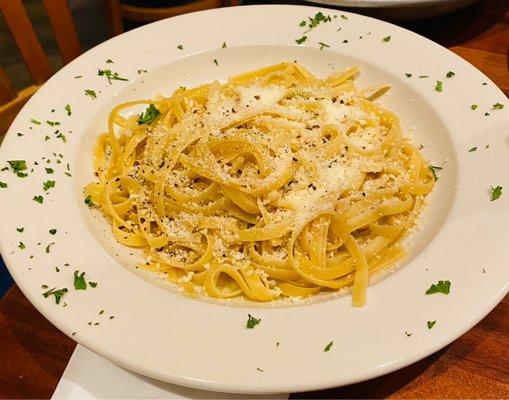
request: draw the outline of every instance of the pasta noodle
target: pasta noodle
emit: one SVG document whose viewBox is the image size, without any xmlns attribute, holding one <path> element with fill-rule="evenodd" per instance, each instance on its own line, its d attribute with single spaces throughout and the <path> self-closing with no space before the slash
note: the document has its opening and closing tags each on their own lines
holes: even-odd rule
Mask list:
<svg viewBox="0 0 509 400">
<path fill-rule="evenodd" d="M 256 301 L 269 301 L 284 297 L 303 297 L 352 286 L 352 301 L 355 306 L 365 305 L 369 277 L 404 256 L 401 239 L 415 223 L 426 195 L 434 187 L 434 177 L 422 155 L 402 134 L 397 115 L 372 102 L 390 88 L 386 86 L 357 90 L 354 81 L 359 72 L 355 67 L 320 80 L 298 63 L 285 62 L 233 77 L 223 84 L 216 82 L 190 89 L 178 88 L 171 97 L 123 103 L 113 108 L 108 121 L 108 130 L 99 136 L 94 152 L 94 167 L 97 179 L 85 186 L 85 196 L 110 220 L 115 239 L 123 245 L 143 249 L 147 258 L 142 267 L 162 274 L 188 294 L 225 298 L 241 296 Z M 129 109 L 146 104 L 143 114 L 126 116 Z"/>
</svg>

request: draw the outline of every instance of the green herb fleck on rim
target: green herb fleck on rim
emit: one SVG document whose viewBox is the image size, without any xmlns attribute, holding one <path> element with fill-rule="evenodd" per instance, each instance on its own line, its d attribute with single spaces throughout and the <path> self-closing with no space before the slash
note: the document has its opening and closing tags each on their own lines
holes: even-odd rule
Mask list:
<svg viewBox="0 0 509 400">
<path fill-rule="evenodd" d="M 497 103 L 493 105 L 493 109 L 496 110 L 500 110 L 504 108 L 504 105 L 500 103 L 497 102 Z"/>
<path fill-rule="evenodd" d="M 64 108 L 67 113 L 68 116 L 71 116 L 72 115 L 72 111 L 71 106 L 70 104 L 66 104 Z"/>
<path fill-rule="evenodd" d="M 442 167 L 429 165 L 428 167 L 432 173 L 435 181 L 438 181 L 439 178 L 438 177 L 436 173 L 436 172 L 441 170 L 443 169 Z"/>
<path fill-rule="evenodd" d="M 407 78 L 411 78 L 412 76 L 412 74 L 410 73 L 405 73 L 405 75 Z"/>
<path fill-rule="evenodd" d="M 88 283 L 92 288 L 96 288 L 97 286 L 97 282 L 95 282 L 89 281 Z"/>
<path fill-rule="evenodd" d="M 17 231 L 21 233 L 24 231 L 24 227 L 23 227 L 16 228 Z"/>
<path fill-rule="evenodd" d="M 408 337 L 412 336 L 412 333 L 407 331 L 405 331 L 405 335 Z"/>
<path fill-rule="evenodd" d="M 478 108 L 478 105 L 477 104 L 473 104 L 470 106 L 471 110 L 475 110 L 474 111 Z"/>
<path fill-rule="evenodd" d="M 106 63 L 114 63 L 114 61 L 110 59 L 108 59 L 107 58 Z"/>
<path fill-rule="evenodd" d="M 307 37 L 308 36 L 303 35 L 305 36 L 300 37 L 302 38 L 296 39 L 295 38 L 295 42 L 300 45 L 301 44 L 306 41 Z"/>
<path fill-rule="evenodd" d="M 436 323 L 436 320 L 432 321 L 427 321 L 427 325 L 428 329 L 432 329 Z"/>
<path fill-rule="evenodd" d="M 8 184 L 4 182 L 0 181 L 0 188 L 7 188 L 8 186 Z"/>
<path fill-rule="evenodd" d="M 57 229 L 53 229 L 55 228 L 51 229 L 50 228 L 49 232 L 51 235 L 55 235 L 57 233 Z"/>
<path fill-rule="evenodd" d="M 61 124 L 59 121 L 53 121 L 47 120 L 46 122 L 48 125 L 54 127 L 52 126 L 57 126 Z"/>
<path fill-rule="evenodd" d="M 18 249 L 19 248 L 22 250 L 26 248 L 25 244 L 24 243 L 20 241 L 18 245 Z"/>
<path fill-rule="evenodd" d="M 7 161 L 13 172 L 17 173 L 21 171 L 23 171 L 27 169 L 26 161 L 24 160 L 9 160 L 11 161 Z"/>
<path fill-rule="evenodd" d="M 75 290 L 86 290 L 87 286 L 85 279 L 85 272 L 82 272 L 81 275 L 77 269 L 75 272 L 74 270 L 74 286 Z"/>
<path fill-rule="evenodd" d="M 327 352 L 331 349 L 333 345 L 333 341 L 332 341 L 328 343 L 325 347 L 323 351 L 326 352 Z"/>
<path fill-rule="evenodd" d="M 32 124 L 41 125 L 41 122 L 38 120 L 32 118 L 31 120 L 30 118 L 30 121 Z"/>
<path fill-rule="evenodd" d="M 177 46 L 177 49 L 182 50 L 183 50 L 183 46 L 181 44 Z"/>
<path fill-rule="evenodd" d="M 389 42 L 391 39 L 391 35 L 389 35 L 383 38 L 384 43 L 385 42 Z"/>
<path fill-rule="evenodd" d="M 87 95 L 91 97 L 93 99 L 97 99 L 97 95 L 95 91 L 96 90 L 89 89 L 85 89 L 85 95 Z"/>
<path fill-rule="evenodd" d="M 442 92 L 443 90 L 443 82 L 441 81 L 437 81 L 436 83 L 435 90 L 438 92 Z"/>
<path fill-rule="evenodd" d="M 45 251 L 46 253 L 50 253 L 51 249 L 51 245 L 52 246 L 56 243 L 52 242 L 50 243 L 46 246 Z"/>
<path fill-rule="evenodd" d="M 54 172 L 55 171 L 51 168 L 45 168 L 47 174 L 53 174 Z"/>
<path fill-rule="evenodd" d="M 54 180 L 49 180 L 43 183 L 43 189 L 44 191 L 48 191 L 50 188 L 54 188 L 56 183 Z"/>
<path fill-rule="evenodd" d="M 101 76 L 103 76 L 107 78 L 110 85 L 112 80 L 127 81 L 129 79 L 120 77 L 118 73 L 116 72 L 112 72 L 111 70 L 107 69 L 103 70 L 99 69 L 98 71 L 98 75 Z"/>
<path fill-rule="evenodd" d="M 219 65 L 217 59 L 214 59 L 213 61 L 216 66 L 218 66 Z"/>
<path fill-rule="evenodd" d="M 43 203 L 43 196 L 39 195 L 37 195 L 33 197 L 33 200 L 41 204 Z"/>
<path fill-rule="evenodd" d="M 64 294 L 68 292 L 68 288 L 64 288 L 56 290 L 55 286 L 54 288 L 51 289 L 41 294 L 45 297 L 43 298 L 46 298 L 52 295 L 56 298 L 55 299 L 56 304 L 59 304 L 61 299 L 64 295 Z"/>
<path fill-rule="evenodd" d="M 450 292 L 451 282 L 447 280 L 445 281 L 440 280 L 437 284 L 432 284 L 428 290 L 427 288 L 426 295 L 428 295 L 438 293 L 442 293 L 448 295 Z"/>
<path fill-rule="evenodd" d="M 470 147 L 469 152 L 475 152 L 477 150 L 477 146 L 475 146 L 471 148 Z"/>
<path fill-rule="evenodd" d="M 503 187 L 502 186 L 498 186 L 494 187 L 492 186 L 490 187 L 491 195 L 491 201 L 494 201 L 500 198 L 502 194 Z"/>
<path fill-rule="evenodd" d="M 307 23 L 304 19 L 303 22 L 302 20 L 299 24 L 300 27 L 305 27 Z"/>
<path fill-rule="evenodd" d="M 449 71 L 448 73 L 447 71 L 446 78 L 451 78 L 455 76 L 455 73 L 453 71 Z"/>
<path fill-rule="evenodd" d="M 320 50 L 323 50 L 324 48 L 328 48 L 331 47 L 327 44 L 322 42 L 318 42 L 320 46 Z"/>
<path fill-rule="evenodd" d="M 248 329 L 252 329 L 261 322 L 261 319 L 258 319 L 254 317 L 250 314 L 248 314 L 248 319 L 246 323 L 246 328 Z"/>
</svg>

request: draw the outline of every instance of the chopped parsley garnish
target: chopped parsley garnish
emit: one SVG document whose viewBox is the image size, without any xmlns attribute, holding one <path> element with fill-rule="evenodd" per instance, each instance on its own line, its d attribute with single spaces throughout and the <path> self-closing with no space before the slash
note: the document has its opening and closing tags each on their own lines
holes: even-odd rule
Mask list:
<svg viewBox="0 0 509 400">
<path fill-rule="evenodd" d="M 84 276 L 85 276 L 85 272 L 82 272 L 81 275 L 77 269 L 75 272 L 74 270 L 74 288 L 77 290 L 86 290 L 87 286 Z"/>
<path fill-rule="evenodd" d="M 432 329 L 435 324 L 436 324 L 436 320 L 434 321 L 427 321 L 427 325 L 428 329 Z"/>
<path fill-rule="evenodd" d="M 448 295 L 450 292 L 451 282 L 447 280 L 445 281 L 440 280 L 437 284 L 432 284 L 428 290 L 427 288 L 426 295 L 428 295 L 438 293 L 442 293 Z"/>
<path fill-rule="evenodd" d="M 427 78 L 430 76 L 425 75 L 421 75 L 417 78 Z"/>
<path fill-rule="evenodd" d="M 325 347 L 323 351 L 326 352 L 328 352 L 331 348 L 333 345 L 333 341 L 332 341 L 328 343 Z"/>
<path fill-rule="evenodd" d="M 32 118 L 31 120 L 30 118 L 30 122 L 37 125 L 41 125 L 41 122 L 37 120 Z"/>
<path fill-rule="evenodd" d="M 412 333 L 410 332 L 405 331 L 405 335 L 408 337 L 412 336 Z"/>
<path fill-rule="evenodd" d="M 246 323 L 246 328 L 248 329 L 252 329 L 261 322 L 261 319 L 254 318 L 252 315 L 248 314 L 248 319 Z"/>
<path fill-rule="evenodd" d="M 405 73 L 405 75 L 407 78 L 411 78 L 412 76 L 412 74 L 410 73 Z"/>
<path fill-rule="evenodd" d="M 47 174 L 53 174 L 54 172 L 55 171 L 51 168 L 45 168 Z"/>
<path fill-rule="evenodd" d="M 216 66 L 218 66 L 219 65 L 217 59 L 214 59 L 213 61 Z"/>
<path fill-rule="evenodd" d="M 322 42 L 318 42 L 320 46 L 320 50 L 323 50 L 323 48 L 327 48 L 331 47 L 327 44 Z"/>
<path fill-rule="evenodd" d="M 53 288 L 43 293 L 44 298 L 46 298 L 52 295 L 56 298 L 55 299 L 56 304 L 59 304 L 61 299 L 68 290 L 67 288 L 64 288 L 56 290 L 56 288 Z"/>
<path fill-rule="evenodd" d="M 43 189 L 44 191 L 48 191 L 50 188 L 54 188 L 55 186 L 55 181 L 53 180 L 49 180 L 43 183 Z"/>
<path fill-rule="evenodd" d="M 104 70 L 99 69 L 98 71 L 98 75 L 106 77 L 108 80 L 109 84 L 111 84 L 111 80 L 128 81 L 128 80 L 129 79 L 120 77 L 118 73 L 116 72 L 112 72 L 112 71 L 108 69 Z"/>
<path fill-rule="evenodd" d="M 475 110 L 479 107 L 478 106 L 477 104 L 472 104 L 470 108 L 472 109 L 470 110 Z"/>
<path fill-rule="evenodd" d="M 87 95 L 91 97 L 93 99 L 97 99 L 97 96 L 95 91 L 90 89 L 85 89 L 85 95 Z"/>
<path fill-rule="evenodd" d="M 84 199 L 84 203 L 88 205 L 88 207 L 90 207 L 94 206 L 94 204 L 92 200 L 91 199 L 91 195 L 89 195 Z"/>
<path fill-rule="evenodd" d="M 441 81 L 437 81 L 436 83 L 435 90 L 439 92 L 442 92 L 443 90 L 443 82 Z"/>
<path fill-rule="evenodd" d="M 485 112 L 484 116 L 488 116 L 491 115 L 487 112 Z"/>
<path fill-rule="evenodd" d="M 451 78 L 455 76 L 455 73 L 452 71 L 448 71 L 450 72 L 447 72 L 446 76 L 447 78 Z"/>
<path fill-rule="evenodd" d="M 89 281 L 88 283 L 92 288 L 96 288 L 97 284 L 97 282 L 95 282 Z M 112 317 L 109 318 L 112 319 Z"/>
<path fill-rule="evenodd" d="M 24 227 L 19 227 L 21 228 L 16 228 L 17 231 L 21 233 L 24 231 Z"/>
<path fill-rule="evenodd" d="M 21 132 L 17 132 L 17 136 L 19 137 L 24 136 Z"/>
<path fill-rule="evenodd" d="M 428 167 L 432 173 L 435 181 L 437 181 L 439 179 L 436 173 L 438 171 L 443 169 L 442 167 L 429 165 Z"/>
<path fill-rule="evenodd" d="M 82 75 L 77 75 L 79 76 L 75 76 L 74 79 L 78 79 L 82 78 Z"/>
<path fill-rule="evenodd" d="M 304 19 L 303 22 L 302 20 L 299 24 L 300 27 L 305 27 L 307 23 Z"/>
<path fill-rule="evenodd" d="M 56 243 L 52 242 L 50 243 L 46 246 L 45 251 L 46 253 L 50 253 L 51 247 L 51 246 L 55 244 Z"/>
<path fill-rule="evenodd" d="M 61 124 L 59 121 L 51 121 L 47 120 L 46 123 L 51 126 L 54 127 L 52 126 L 57 126 Z"/>
<path fill-rule="evenodd" d="M 343 43 L 347 43 L 350 42 L 346 39 L 345 39 L 341 42 Z"/>
<path fill-rule="evenodd" d="M 103 309 L 99 311 L 99 315 L 102 315 L 104 313 L 104 309 Z"/>
<path fill-rule="evenodd" d="M 223 42 L 222 46 L 220 47 L 222 48 L 226 48 L 227 46 L 226 42 Z"/>
<path fill-rule="evenodd" d="M 64 108 L 67 113 L 68 116 L 71 116 L 72 114 L 72 112 L 70 104 L 66 104 L 66 106 Z"/>
<path fill-rule="evenodd" d="M 314 17 L 308 17 L 309 23 L 308 25 L 310 29 L 314 28 L 317 26 L 322 22 L 329 22 L 331 21 L 331 17 L 330 16 L 326 16 L 321 12 L 317 12 Z"/>
<path fill-rule="evenodd" d="M 26 248 L 25 244 L 24 243 L 20 241 L 18 247 L 18 248 L 22 249 L 22 250 Z"/>
<path fill-rule="evenodd" d="M 7 161 L 11 168 L 13 172 L 17 173 L 21 171 L 23 171 L 27 169 L 26 162 L 25 160 L 9 160 L 11 161 Z"/>
<path fill-rule="evenodd" d="M 8 186 L 8 184 L 4 182 L 0 181 L 0 188 L 7 188 Z"/>
<path fill-rule="evenodd" d="M 494 187 L 492 186 L 490 187 L 491 193 L 491 201 L 494 201 L 501 197 L 502 193 L 503 187 L 499 186 Z"/>
<path fill-rule="evenodd" d="M 391 35 L 384 37 L 383 40 L 385 42 L 389 42 L 391 39 Z"/>
<path fill-rule="evenodd" d="M 50 234 L 55 235 L 57 233 L 57 229 L 53 229 L 55 228 L 49 230 L 49 232 Z"/>
<path fill-rule="evenodd" d="M 146 124 L 150 124 L 160 115 L 160 111 L 152 104 L 150 104 L 143 113 L 139 116 L 138 120 L 138 124 L 141 125 Z"/>
<path fill-rule="evenodd" d="M 348 20 L 348 17 L 345 15 L 341 14 L 340 18 L 341 17 L 343 19 Z"/>
<path fill-rule="evenodd" d="M 496 110 L 500 110 L 504 108 L 504 105 L 500 103 L 497 102 L 497 103 L 493 105 L 493 109 Z"/>
<path fill-rule="evenodd" d="M 147 70 L 142 69 L 138 69 L 140 70 L 137 70 L 138 75 L 141 75 L 143 73 L 147 73 Z"/>
<path fill-rule="evenodd" d="M 65 143 L 67 142 L 66 137 L 63 133 L 60 133 L 55 137 L 59 138 Z M 57 160 L 57 162 L 58 164 L 60 160 Z"/>
<path fill-rule="evenodd" d="M 181 44 L 176 47 L 180 50 L 183 50 L 183 46 Z"/>
<path fill-rule="evenodd" d="M 107 58 L 106 63 L 114 63 L 113 60 L 109 59 L 108 60 Z"/>
<path fill-rule="evenodd" d="M 33 200 L 41 204 L 43 203 L 43 196 L 39 195 L 35 196 L 34 195 Z"/>
<path fill-rule="evenodd" d="M 469 152 L 475 152 L 477 150 L 477 146 L 475 146 L 471 148 L 470 147 Z"/>
<path fill-rule="evenodd" d="M 295 38 L 295 42 L 300 45 L 301 44 L 305 41 L 306 41 L 307 37 L 308 36 L 303 35 L 305 36 L 300 37 L 302 38 L 296 39 Z"/>
<path fill-rule="evenodd" d="M 262 369 L 257 367 L 256 369 L 260 372 L 264 372 L 264 370 Z"/>
</svg>

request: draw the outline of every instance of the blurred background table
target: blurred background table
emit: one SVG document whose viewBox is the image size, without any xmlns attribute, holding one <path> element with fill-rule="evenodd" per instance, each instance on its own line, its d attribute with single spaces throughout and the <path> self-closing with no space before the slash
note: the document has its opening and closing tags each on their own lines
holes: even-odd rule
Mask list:
<svg viewBox="0 0 509 400">
<path fill-rule="evenodd" d="M 291 394 L 293 398 L 509 398 L 509 300 L 507 296 L 483 321 L 449 346 L 417 363 L 394 373 L 369 381 L 345 387 L 318 392 Z M 75 347 L 75 342 L 61 333 L 39 314 L 14 284 L 0 300 L 0 398 L 50 398 Z M 400 24 L 406 28 L 416 32 L 448 48 L 478 68 L 495 82 L 509 96 L 509 2 L 505 0 L 484 0 L 456 13 L 430 20 Z M 98 15 L 97 0 L 73 0 L 71 6 L 77 25 L 77 31 L 84 49 L 106 40 L 111 30 L 108 20 Z M 22 87 L 27 75 L 16 59 L 16 52 L 12 45 L 3 39 L 6 34 L 5 27 L 0 24 L 0 57 L 3 67 L 13 76 L 14 86 Z M 47 38 L 45 22 L 37 13 L 38 5 L 36 0 L 26 1 L 36 15 L 33 19 L 37 31 Z M 44 46 L 49 48 L 50 63 L 58 68 L 60 60 L 50 52 L 56 53 L 56 47 L 42 40 Z M 0 289 L 9 283 L 4 266 L 0 266 Z M 265 4 L 271 1 L 246 0 L 241 4 Z M 277 1 L 277 3 L 308 4 L 303 2 Z M 93 24 L 94 30 L 87 29 L 87 24 Z"/>
</svg>

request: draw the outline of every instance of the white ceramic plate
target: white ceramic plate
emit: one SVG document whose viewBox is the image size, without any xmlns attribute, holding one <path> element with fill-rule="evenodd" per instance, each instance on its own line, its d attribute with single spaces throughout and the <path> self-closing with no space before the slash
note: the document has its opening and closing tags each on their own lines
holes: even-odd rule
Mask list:
<svg viewBox="0 0 509 400">
<path fill-rule="evenodd" d="M 340 7 L 345 7 L 363 9 L 371 14 L 384 18 L 388 18 L 400 20 L 413 20 L 431 18 L 453 12 L 461 9 L 477 1 L 478 0 L 310 0 L 310 2 Z"/>
<path fill-rule="evenodd" d="M 507 98 L 488 78 L 456 55 L 424 38 L 390 24 L 346 12 L 308 32 L 305 46 L 294 43 L 304 32 L 298 23 L 319 11 L 334 16 L 333 10 L 293 6 L 256 6 L 211 10 L 164 20 L 121 35 L 85 53 L 50 79 L 25 106 L 11 127 L 0 150 L 0 165 L 15 159 L 27 160 L 29 177 L 19 178 L 10 171 L 0 172 L 0 180 L 9 186 L 0 190 L 0 250 L 17 284 L 37 309 L 57 327 L 83 345 L 129 369 L 170 382 L 210 390 L 251 393 L 309 390 L 343 385 L 375 377 L 413 363 L 450 343 L 484 317 L 508 291 L 507 248 L 509 237 L 509 196 L 505 193 L 496 201 L 490 201 L 489 186 L 509 187 L 507 168 L 509 119 Z M 92 177 L 91 146 L 100 129 L 105 128 L 107 110 L 121 101 L 169 93 L 180 85 L 188 87 L 279 61 L 296 59 L 319 76 L 357 63 L 361 68 L 360 87 L 382 82 L 394 85 L 382 102 L 400 115 L 402 124 L 432 163 L 444 167 L 421 222 L 421 229 L 406 240 L 410 256 L 400 270 L 371 285 L 366 308 L 352 308 L 349 295 L 310 304 L 282 307 L 233 306 L 189 299 L 146 280 L 127 268 L 133 259 L 126 250 L 114 245 L 107 225 L 84 204 L 81 189 Z M 86 271 L 86 278 L 99 284 L 81 292 L 73 289 L 74 270 Z M 439 280 L 452 281 L 451 295 L 425 295 L 426 289 Z M 69 289 L 58 306 L 53 297 L 43 298 L 41 285 Z M 97 74 L 97 68 L 109 68 L 131 80 L 109 83 Z M 248 312 L 262 321 L 255 329 L 245 329 Z M 56 180 L 56 186 L 44 193 L 41 185 L 48 179 Z M 97 91 L 97 100 L 85 95 L 85 88 Z M 53 132 L 58 128 L 67 138 L 66 144 Z M 443 92 L 435 91 L 436 80 L 443 81 Z M 505 110 L 492 110 L 493 103 L 505 104 Z M 44 196 L 43 205 L 33 200 L 35 194 Z M 62 121 L 60 126 L 49 126 L 45 121 Z M 68 103 L 73 109 L 70 117 L 63 108 Z M 323 350 L 330 341 L 335 342 L 328 353 Z M 331 46 L 322 52 L 318 42 Z M 454 71 L 456 76 L 446 79 L 446 72 Z M 45 167 L 54 168 L 54 174 L 46 174 Z M 438 321 L 430 330 L 426 321 Z M 67 162 L 72 176 L 65 175 Z M 42 125 L 29 122 L 37 118 Z M 48 231 L 57 228 L 55 236 Z"/>
</svg>

